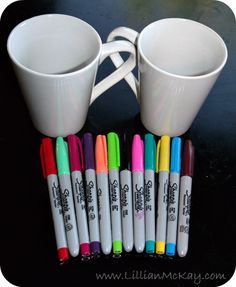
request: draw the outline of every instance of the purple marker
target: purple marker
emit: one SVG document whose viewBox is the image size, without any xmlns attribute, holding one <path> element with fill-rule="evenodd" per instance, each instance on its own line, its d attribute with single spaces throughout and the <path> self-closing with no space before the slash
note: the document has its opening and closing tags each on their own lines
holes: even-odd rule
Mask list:
<svg viewBox="0 0 236 287">
<path fill-rule="evenodd" d="M 96 178 L 95 167 L 94 150 L 93 137 L 91 133 L 85 133 L 83 137 L 83 145 L 85 165 L 86 192 L 87 200 L 88 220 L 89 224 L 90 244 L 91 254 L 96 255 L 100 253 L 101 247 L 99 229 L 98 205 L 97 200 L 97 191 Z"/>
</svg>

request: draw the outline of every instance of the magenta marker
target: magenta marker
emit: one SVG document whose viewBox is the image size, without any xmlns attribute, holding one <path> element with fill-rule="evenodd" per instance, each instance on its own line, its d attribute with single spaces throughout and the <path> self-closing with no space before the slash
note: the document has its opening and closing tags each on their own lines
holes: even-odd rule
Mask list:
<svg viewBox="0 0 236 287">
<path fill-rule="evenodd" d="M 144 145 L 142 140 L 139 135 L 134 135 L 132 146 L 132 168 L 133 190 L 133 201 L 134 223 L 134 243 L 136 252 L 140 253 L 143 252 L 145 245 L 145 223 L 144 206 L 145 208 L 144 201 Z"/>
<path fill-rule="evenodd" d="M 81 254 L 83 258 L 89 258 L 90 254 L 90 249 L 89 238 L 87 218 L 86 210 L 85 197 L 83 182 L 82 176 L 82 172 L 84 169 L 84 163 L 83 158 L 82 145 L 80 139 L 74 135 L 70 135 L 67 137 L 68 141 L 69 153 L 72 182 L 73 189 L 74 201 L 76 213 L 77 224 L 80 242 Z"/>
</svg>

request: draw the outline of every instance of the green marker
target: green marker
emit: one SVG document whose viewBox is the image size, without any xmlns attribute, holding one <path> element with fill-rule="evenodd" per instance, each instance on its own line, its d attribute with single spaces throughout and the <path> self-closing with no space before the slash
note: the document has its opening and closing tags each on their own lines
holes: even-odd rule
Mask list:
<svg viewBox="0 0 236 287">
<path fill-rule="evenodd" d="M 113 252 L 115 257 L 119 257 L 122 252 L 122 233 L 121 216 L 120 193 L 119 169 L 120 165 L 120 151 L 119 138 L 116 133 L 111 132 L 107 135 L 108 147 L 108 158 L 109 180 L 109 184 L 111 215 L 112 230 Z"/>
<path fill-rule="evenodd" d="M 56 141 L 56 157 L 58 173 L 61 192 L 61 198 L 65 227 L 68 246 L 71 256 L 76 257 L 79 253 L 79 240 L 76 222 L 75 212 L 73 198 L 72 188 L 71 184 L 70 173 L 68 153 L 68 148 L 67 144 L 62 137 L 58 137 Z"/>
</svg>

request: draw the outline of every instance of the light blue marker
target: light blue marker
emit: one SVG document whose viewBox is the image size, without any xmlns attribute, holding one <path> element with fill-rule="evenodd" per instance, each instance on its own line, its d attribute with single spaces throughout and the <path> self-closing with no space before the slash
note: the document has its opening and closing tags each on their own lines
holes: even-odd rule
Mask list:
<svg viewBox="0 0 236 287">
<path fill-rule="evenodd" d="M 144 163 L 145 170 L 145 227 L 146 249 L 146 253 L 151 254 L 155 253 L 155 179 L 156 157 L 156 145 L 154 137 L 152 134 L 145 134 L 145 165 Z"/>
<path fill-rule="evenodd" d="M 179 190 L 180 177 L 181 167 L 181 140 L 178 136 L 172 139 L 171 150 L 170 176 L 169 188 L 168 201 L 168 210 L 167 231 L 167 235 L 166 254 L 169 256 L 175 256 L 176 246 L 177 228 L 178 216 L 178 212 Z"/>
</svg>

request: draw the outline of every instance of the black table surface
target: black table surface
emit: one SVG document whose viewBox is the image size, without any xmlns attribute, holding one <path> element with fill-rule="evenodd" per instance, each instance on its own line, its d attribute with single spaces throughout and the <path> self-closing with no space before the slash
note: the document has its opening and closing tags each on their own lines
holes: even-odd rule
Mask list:
<svg viewBox="0 0 236 287">
<path fill-rule="evenodd" d="M 234 14 L 226 5 L 220 2 L 207 0 L 144 0 L 105 0 L 95 1 L 65 0 L 42 1 L 20 1 L 9 6 L 3 13 L 0 24 L 0 57 L 1 85 L 0 102 L 1 198 L 1 241 L 0 248 L 1 268 L 4 275 L 10 282 L 18 286 L 79 286 L 81 281 L 92 280 L 97 281 L 97 274 L 119 274 L 130 282 L 149 277 L 148 284 L 158 284 L 158 286 L 218 286 L 229 280 L 234 272 L 236 254 L 235 239 L 236 149 L 236 27 Z M 140 31 L 148 24 L 159 19 L 173 17 L 193 19 L 209 26 L 222 36 L 227 46 L 229 54 L 228 62 L 188 132 L 182 136 L 183 139 L 190 138 L 194 143 L 196 151 L 195 175 L 193 181 L 190 232 L 189 252 L 185 258 L 148 257 L 144 254 L 138 255 L 134 252 L 130 254 L 125 254 L 119 259 L 102 256 L 98 259 L 82 263 L 79 257 L 62 266 L 58 264 L 47 186 L 42 174 L 39 153 L 39 146 L 43 135 L 36 131 L 32 124 L 6 51 L 6 41 L 9 34 L 16 24 L 32 16 L 47 13 L 60 13 L 72 15 L 85 20 L 97 30 L 104 43 L 110 31 L 118 26 L 126 26 Z M 86 123 L 78 135 L 82 135 L 86 130 L 96 134 L 105 134 L 110 131 L 139 133 L 143 135 L 146 131 L 140 122 L 139 107 L 133 94 L 125 81 L 122 81 L 106 92 L 90 107 Z M 113 71 L 113 65 L 109 58 L 99 69 L 97 80 L 101 79 Z M 103 284 L 112 282 L 103 279 Z M 157 280 L 151 280 L 156 276 Z"/>
</svg>

